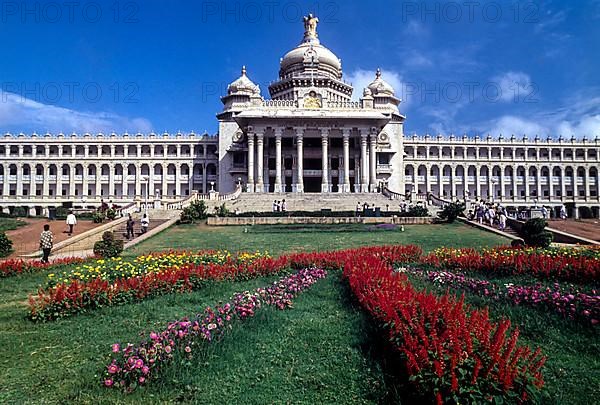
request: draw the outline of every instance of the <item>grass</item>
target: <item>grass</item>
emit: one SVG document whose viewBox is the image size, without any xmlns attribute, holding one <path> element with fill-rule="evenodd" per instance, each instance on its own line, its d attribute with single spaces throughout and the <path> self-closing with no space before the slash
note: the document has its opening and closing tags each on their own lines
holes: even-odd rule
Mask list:
<svg viewBox="0 0 600 405">
<path fill-rule="evenodd" d="M 458 223 L 447 225 L 440 224 L 432 225 L 412 225 L 404 226 L 405 231 L 369 231 L 367 226 L 341 226 L 335 230 L 329 226 L 319 226 L 311 225 L 307 227 L 291 229 L 283 234 L 278 226 L 242 226 L 210 227 L 203 225 L 183 225 L 170 228 L 126 252 L 129 255 L 136 255 L 176 248 L 181 249 L 227 249 L 231 251 L 248 251 L 265 250 L 274 255 L 291 252 L 322 250 L 331 250 L 370 245 L 395 244 L 418 244 L 428 251 L 443 246 L 454 247 L 469 246 L 486 247 L 507 244 L 508 240 L 495 234 L 483 232 L 475 228 Z M 309 233 L 303 229 L 310 229 Z"/>
<path fill-rule="evenodd" d="M 383 403 L 394 399 L 394 387 L 386 384 L 387 371 L 382 369 L 374 351 L 380 342 L 364 315 L 355 305 L 338 272 L 334 272 L 298 297 L 292 310 L 280 311 L 266 309 L 254 318 L 238 326 L 220 343 L 210 346 L 206 353 L 185 367 L 175 365 L 164 370 L 161 380 L 130 395 L 102 388 L 97 375 L 105 363 L 113 342 L 139 342 L 140 333 L 162 328 L 169 321 L 194 314 L 206 306 L 229 298 L 234 292 L 252 289 L 270 283 L 273 277 L 235 283 L 231 282 L 212 283 L 200 291 L 159 297 L 139 303 L 107 308 L 50 323 L 34 324 L 25 319 L 27 294 L 46 282 L 47 272 L 3 279 L 0 286 L 0 403 L 164 403 L 173 402 L 196 403 Z M 139 245 L 129 255 L 169 249 L 190 249 L 269 250 L 273 255 L 293 251 L 340 249 L 354 246 L 413 242 L 428 250 L 443 246 L 492 246 L 508 242 L 500 237 L 460 224 L 452 225 L 406 226 L 404 231 L 370 231 L 356 227 L 335 229 L 313 228 L 311 233 L 296 229 L 286 232 L 270 227 L 251 227 L 246 234 L 243 227 L 210 228 L 205 226 L 186 226 L 174 227 Z M 598 365 L 598 345 L 592 335 L 576 326 L 541 312 L 491 303 L 494 317 L 508 315 L 521 325 L 526 342 L 542 346 L 551 359 L 547 368 L 549 403 L 571 403 L 597 397 Z"/>
<path fill-rule="evenodd" d="M 14 230 L 22 226 L 26 225 L 26 224 L 23 220 L 12 218 L 0 218 L 0 232 L 11 231 L 9 230 Z"/>
</svg>

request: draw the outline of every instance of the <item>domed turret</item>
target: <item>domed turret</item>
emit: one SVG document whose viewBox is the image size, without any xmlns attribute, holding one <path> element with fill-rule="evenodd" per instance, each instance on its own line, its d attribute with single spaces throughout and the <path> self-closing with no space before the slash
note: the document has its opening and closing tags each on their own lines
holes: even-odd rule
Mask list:
<svg viewBox="0 0 600 405">
<path fill-rule="evenodd" d="M 376 77 L 374 81 L 370 83 L 367 87 L 371 92 L 375 96 L 394 96 L 394 90 L 392 86 L 380 77 L 382 74 L 380 69 L 378 68 L 376 72 Z"/>
<path fill-rule="evenodd" d="M 259 86 L 255 84 L 247 77 L 246 72 L 246 68 L 247 67 L 243 66 L 241 72 L 241 76 L 233 82 L 228 86 L 228 95 L 238 95 L 238 94 L 250 96 L 260 94 L 260 90 Z"/>
</svg>

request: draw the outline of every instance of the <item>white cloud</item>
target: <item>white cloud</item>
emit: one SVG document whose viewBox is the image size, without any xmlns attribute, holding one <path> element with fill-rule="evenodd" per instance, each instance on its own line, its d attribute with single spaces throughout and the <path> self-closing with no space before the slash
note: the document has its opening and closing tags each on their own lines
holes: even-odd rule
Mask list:
<svg viewBox="0 0 600 405">
<path fill-rule="evenodd" d="M 492 120 L 480 128 L 481 132 L 485 134 L 490 134 L 493 136 L 497 136 L 501 134 L 506 137 L 514 134 L 517 137 L 526 134 L 531 137 L 537 134 L 541 136 L 549 134 L 549 128 L 543 126 L 533 121 L 512 115 L 506 115 Z"/>
<path fill-rule="evenodd" d="M 352 99 L 357 100 L 362 97 L 364 88 L 366 88 L 375 78 L 376 70 L 371 70 L 358 69 L 352 72 L 351 72 L 345 76 L 345 80 L 351 83 L 354 89 Z M 382 69 L 382 78 L 394 88 L 396 97 L 402 98 L 403 92 L 405 88 L 400 74 L 396 72 Z M 406 103 L 404 99 L 402 105 L 406 106 Z"/>
<path fill-rule="evenodd" d="M 497 85 L 498 95 L 499 100 L 506 102 L 520 102 L 531 93 L 532 89 L 530 76 L 522 72 L 514 72 L 510 71 L 491 78 L 491 82 Z"/>
<path fill-rule="evenodd" d="M 17 94 L 6 92 L 0 92 L 0 131 L 8 131 L 6 130 L 49 132 L 55 133 L 60 132 L 66 133 L 75 132 L 83 133 L 88 132 L 93 133 L 102 132 L 106 133 L 114 131 L 121 132 L 126 130 L 132 132 L 149 132 L 153 129 L 151 122 L 144 118 L 129 118 L 106 112 L 98 112 L 78 111 L 66 108 L 45 104 L 29 99 Z"/>
<path fill-rule="evenodd" d="M 409 36 L 415 38 L 421 38 L 429 36 L 429 31 L 427 27 L 416 19 L 411 19 L 405 26 L 403 30 L 404 36 Z"/>
</svg>

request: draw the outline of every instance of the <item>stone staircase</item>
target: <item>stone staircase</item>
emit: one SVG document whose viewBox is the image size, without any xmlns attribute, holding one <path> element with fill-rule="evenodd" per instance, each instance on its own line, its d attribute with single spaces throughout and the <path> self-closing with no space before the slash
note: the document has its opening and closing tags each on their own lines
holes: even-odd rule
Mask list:
<svg viewBox="0 0 600 405">
<path fill-rule="evenodd" d="M 226 202 L 226 206 L 230 211 L 249 212 L 268 212 L 272 211 L 273 201 L 276 200 L 280 201 L 286 199 L 287 211 L 318 211 L 322 209 L 330 209 L 333 211 L 355 211 L 357 203 L 360 202 L 362 206 L 366 201 L 371 207 L 374 203 L 376 207 L 380 207 L 382 211 L 386 210 L 386 205 L 389 205 L 389 210 L 398 210 L 400 206 L 400 201 L 396 200 L 392 200 L 378 193 L 359 193 L 347 194 L 325 193 L 305 193 L 301 194 L 295 193 L 261 194 L 255 193 L 243 193 L 235 200 Z"/>
<path fill-rule="evenodd" d="M 136 214 L 132 216 L 135 222 L 134 229 L 134 235 L 132 239 L 127 239 L 126 222 L 121 224 L 113 231 L 116 240 L 122 240 L 125 244 L 137 238 L 142 235 L 141 228 L 140 224 L 141 214 Z M 169 221 L 169 218 L 159 218 L 153 217 L 149 214 L 150 221 L 149 226 L 147 232 L 151 232 L 150 231 Z"/>
</svg>

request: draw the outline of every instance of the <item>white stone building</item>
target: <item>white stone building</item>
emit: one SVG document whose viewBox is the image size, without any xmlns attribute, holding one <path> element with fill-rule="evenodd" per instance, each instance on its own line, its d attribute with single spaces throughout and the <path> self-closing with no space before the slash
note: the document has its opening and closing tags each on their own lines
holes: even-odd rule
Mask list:
<svg viewBox="0 0 600 405">
<path fill-rule="evenodd" d="M 218 114 L 219 130 L 216 136 L 190 134 L 56 135 L 5 135 L 0 146 L 0 206 L 5 210 L 22 205 L 37 214 L 67 202 L 76 207 L 97 206 L 102 199 L 120 204 L 148 198 L 165 202 L 184 200 L 193 192 L 206 193 L 213 188 L 229 194 L 240 184 L 247 193 L 311 192 L 340 193 L 391 192 L 402 198 L 417 198 L 428 193 L 451 199 L 486 199 L 517 207 L 544 204 L 554 206 L 570 203 L 591 208 L 597 217 L 600 213 L 600 203 L 598 179 L 600 140 L 520 138 L 403 136 L 404 118 L 399 109 L 400 101 L 379 71 L 357 101 L 352 101 L 353 86 L 344 82 L 340 59 L 321 44 L 316 29 L 318 19 L 310 15 L 304 18 L 304 38 L 280 60 L 279 78 L 269 86 L 270 99 L 264 99 L 243 68 L 240 77 L 229 85 L 227 94 L 222 97 L 223 111 Z"/>
</svg>

